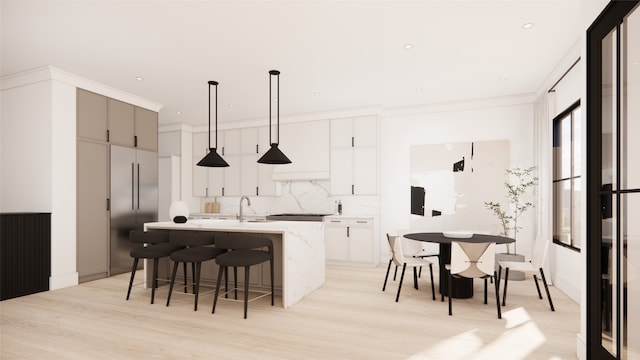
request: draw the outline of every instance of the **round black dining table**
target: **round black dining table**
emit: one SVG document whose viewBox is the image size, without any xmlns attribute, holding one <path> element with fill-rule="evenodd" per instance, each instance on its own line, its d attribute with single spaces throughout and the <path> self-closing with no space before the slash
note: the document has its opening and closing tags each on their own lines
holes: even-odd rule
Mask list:
<svg viewBox="0 0 640 360">
<path fill-rule="evenodd" d="M 506 244 L 515 242 L 514 239 L 502 236 L 494 235 L 474 234 L 470 237 L 466 238 L 459 238 L 447 237 L 441 232 L 424 232 L 420 233 L 411 233 L 403 235 L 405 238 L 418 241 L 435 243 L 439 243 L 439 290 L 441 294 L 448 295 L 448 284 L 445 267 L 445 264 L 449 264 L 451 256 L 451 242 L 454 241 L 479 243 L 484 242 L 492 242 L 498 244 Z M 457 298 L 469 298 L 473 297 L 473 279 L 465 278 L 452 278 L 452 297 Z"/>
</svg>

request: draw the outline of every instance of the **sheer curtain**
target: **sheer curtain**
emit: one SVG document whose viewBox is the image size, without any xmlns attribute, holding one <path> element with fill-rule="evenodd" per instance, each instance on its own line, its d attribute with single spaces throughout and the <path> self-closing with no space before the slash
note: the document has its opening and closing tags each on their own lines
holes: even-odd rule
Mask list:
<svg viewBox="0 0 640 360">
<path fill-rule="evenodd" d="M 544 92 L 535 99 L 534 106 L 534 160 L 537 168 L 538 184 L 536 188 L 536 236 L 534 241 L 552 241 L 553 211 L 553 190 L 552 186 L 553 166 L 553 156 L 552 152 L 553 148 L 553 137 L 552 120 L 555 109 L 555 92 Z M 536 248 L 535 243 L 532 246 L 532 252 Z"/>
</svg>

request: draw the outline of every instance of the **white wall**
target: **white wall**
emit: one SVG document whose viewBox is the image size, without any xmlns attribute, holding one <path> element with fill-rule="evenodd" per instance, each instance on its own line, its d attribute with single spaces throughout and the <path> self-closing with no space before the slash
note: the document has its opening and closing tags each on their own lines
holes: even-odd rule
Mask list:
<svg viewBox="0 0 640 360">
<path fill-rule="evenodd" d="M 0 141 L 0 212 L 51 212 L 51 267 L 50 290 L 79 284 L 76 267 L 76 88 L 79 87 L 158 112 L 161 105 L 49 66 L 3 77 L 0 82 L 1 96 Z"/>
<path fill-rule="evenodd" d="M 52 139 L 51 135 L 52 127 L 52 88 L 51 81 L 41 81 L 33 84 L 2 90 L 2 111 L 1 128 L 2 154 L 0 208 L 1 212 L 51 212 Z"/>
<path fill-rule="evenodd" d="M 510 167 L 530 167 L 533 161 L 532 131 L 533 107 L 533 96 L 515 96 L 496 99 L 480 100 L 384 112 L 381 124 L 381 217 L 380 238 L 384 240 L 387 232 L 394 233 L 399 229 L 410 229 L 410 146 L 418 145 L 497 140 L 510 140 Z M 523 229 L 519 235 L 518 244 L 518 252 L 527 255 L 531 253 L 533 234 L 533 212 L 523 214 Z M 388 260 L 388 253 L 383 250 L 381 262 Z M 389 247 L 385 244 L 381 244 L 381 250 Z M 438 232 L 443 229 L 431 229 Z"/>
<path fill-rule="evenodd" d="M 1 124 L 2 152 L 2 171 L 0 189 L 0 212 L 44 212 L 51 213 L 51 263 L 50 290 L 77 284 L 78 280 L 76 269 L 76 204 L 75 139 L 76 135 L 75 108 L 76 91 L 74 87 L 51 78 L 45 71 L 36 79 L 18 84 L 2 86 L 2 115 Z"/>
</svg>

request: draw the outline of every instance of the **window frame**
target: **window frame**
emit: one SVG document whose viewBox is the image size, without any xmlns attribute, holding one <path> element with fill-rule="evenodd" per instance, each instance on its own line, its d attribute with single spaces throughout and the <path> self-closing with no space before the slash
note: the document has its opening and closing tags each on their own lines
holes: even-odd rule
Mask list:
<svg viewBox="0 0 640 360">
<path fill-rule="evenodd" d="M 553 199 L 552 228 L 552 233 L 553 243 L 580 253 L 583 245 L 576 246 L 574 240 L 574 225 L 575 216 L 581 216 L 578 212 L 573 212 L 574 195 L 575 197 L 574 180 L 580 180 L 582 191 L 585 191 L 584 177 L 582 164 L 576 164 L 574 148 L 574 139 L 580 139 L 581 134 L 575 134 L 575 119 L 574 115 L 576 111 L 580 111 L 580 129 L 584 129 L 584 113 L 579 99 L 563 111 L 553 118 L 552 123 L 553 141 L 552 145 L 555 149 L 557 141 L 563 136 L 555 131 L 561 127 L 556 125 L 569 116 L 570 120 L 571 142 L 570 145 L 570 173 L 569 177 L 560 177 L 556 179 L 557 160 L 562 162 L 563 158 L 558 159 L 554 156 L 552 162 L 553 166 L 552 177 L 552 195 Z M 557 238 L 555 233 L 557 220 L 556 207 L 556 184 L 568 181 L 570 184 L 570 216 L 569 223 L 571 224 L 570 229 L 569 243 L 564 242 Z M 580 166 L 580 175 L 574 175 L 574 169 L 576 165 Z"/>
</svg>

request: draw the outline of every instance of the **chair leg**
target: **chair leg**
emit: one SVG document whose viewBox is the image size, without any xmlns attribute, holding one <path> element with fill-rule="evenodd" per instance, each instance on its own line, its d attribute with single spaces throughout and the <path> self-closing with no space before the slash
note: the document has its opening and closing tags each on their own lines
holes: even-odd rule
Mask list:
<svg viewBox="0 0 640 360">
<path fill-rule="evenodd" d="M 504 288 L 503 293 L 502 306 L 505 306 L 506 304 L 507 290 L 508 284 L 508 280 L 509 268 L 507 267 L 506 266 L 505 271 Z"/>
<path fill-rule="evenodd" d="M 499 295 L 499 282 L 500 281 L 496 280 L 495 285 L 495 290 L 496 302 L 498 318 L 501 319 L 501 309 Z M 494 269 L 494 276 L 498 276 L 497 275 L 496 271 Z M 496 279 L 500 279 L 497 277 L 496 277 Z"/>
<path fill-rule="evenodd" d="M 249 290 L 249 277 L 250 268 L 249 266 L 245 266 L 245 273 L 244 294 L 244 319 L 248 318 L 247 317 L 248 304 Z"/>
<path fill-rule="evenodd" d="M 386 273 L 385 278 L 383 285 L 382 291 L 385 291 L 388 278 L 391 266 L 393 260 L 391 259 L 390 258 L 388 265 Z"/>
<path fill-rule="evenodd" d="M 271 305 L 274 306 L 274 266 L 273 255 L 270 260 L 270 269 L 271 275 L 270 273 L 271 283 Z"/>
<path fill-rule="evenodd" d="M 537 291 L 539 298 L 539 299 L 543 299 L 542 296 L 538 282 L 537 276 L 534 273 L 533 277 L 534 281 Z"/>
<path fill-rule="evenodd" d="M 184 281 L 184 293 L 187 293 L 188 288 L 187 285 L 187 281 L 188 277 L 187 272 L 187 262 L 183 263 Z"/>
<path fill-rule="evenodd" d="M 219 267 L 218 275 L 217 277 L 216 288 L 215 292 L 213 305 L 212 310 L 212 314 L 215 313 L 215 309 L 216 307 L 219 294 L 220 286 L 222 279 L 222 275 L 225 271 L 226 267 L 220 266 Z"/>
<path fill-rule="evenodd" d="M 418 277 L 421 278 L 422 266 L 420 266 L 419 270 Z"/>
<path fill-rule="evenodd" d="M 174 285 L 176 275 L 179 262 L 178 264 L 177 260 L 175 263 L 174 261 L 174 265 L 171 277 L 170 286 L 168 294 L 166 306 L 169 306 L 173 287 Z M 186 277 L 186 272 L 185 274 L 185 279 Z"/>
<path fill-rule="evenodd" d="M 397 274 L 398 268 L 397 264 L 395 267 L 393 280 L 396 281 Z"/>
<path fill-rule="evenodd" d="M 228 289 L 228 267 L 224 267 L 225 285 L 225 298 L 228 298 L 228 294 L 229 290 Z"/>
<path fill-rule="evenodd" d="M 401 276 L 398 287 L 398 291 L 397 293 L 396 300 L 394 301 L 398 302 L 401 290 L 402 285 L 405 272 L 406 268 L 406 262 L 403 266 Z"/>
<path fill-rule="evenodd" d="M 126 300 L 129 300 L 130 294 L 135 276 L 136 271 L 139 259 L 140 258 L 134 258 L 134 260 L 131 275 L 128 289 L 127 293 Z"/>
<path fill-rule="evenodd" d="M 191 263 L 192 273 L 192 291 L 194 295 L 195 293 L 195 279 L 196 275 L 195 274 L 196 270 L 196 266 L 195 263 Z"/>
<path fill-rule="evenodd" d="M 236 300 L 238 299 L 237 292 L 237 267 L 235 266 L 233 267 L 234 273 L 234 299 Z"/>
<path fill-rule="evenodd" d="M 542 268 L 540 268 L 540 273 L 547 295 L 549 302 L 550 307 L 552 311 L 555 311 L 555 309 L 553 305 L 550 293 L 548 287 L 544 273 Z"/>
<path fill-rule="evenodd" d="M 154 258 L 153 267 L 153 272 L 152 289 L 151 304 L 154 304 L 155 292 L 158 285 L 157 286 L 158 270 L 158 264 L 159 260 L 158 258 Z"/>
<path fill-rule="evenodd" d="M 485 304 L 489 303 L 487 301 L 487 278 L 485 278 L 484 281 L 484 304 Z"/>
<path fill-rule="evenodd" d="M 417 270 L 415 266 L 413 268 L 414 287 L 417 291 L 419 289 L 418 286 L 418 281 Z"/>
<path fill-rule="evenodd" d="M 435 293 L 435 288 L 433 276 L 432 265 L 430 262 L 429 266 L 430 270 L 430 277 L 432 293 L 432 300 L 434 301 L 436 300 Z"/>
<path fill-rule="evenodd" d="M 452 313 L 452 276 L 450 273 L 450 271 L 447 271 L 448 285 L 448 306 L 449 314 L 451 317 Z"/>
<path fill-rule="evenodd" d="M 197 311 L 198 300 L 199 294 L 200 272 L 201 272 L 201 262 L 197 262 L 196 264 L 195 262 L 195 273 L 193 277 L 194 285 L 194 311 Z"/>
</svg>

